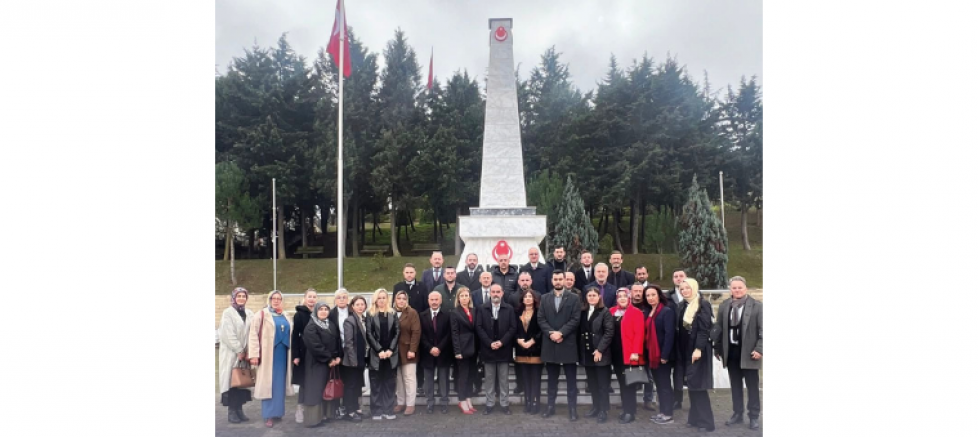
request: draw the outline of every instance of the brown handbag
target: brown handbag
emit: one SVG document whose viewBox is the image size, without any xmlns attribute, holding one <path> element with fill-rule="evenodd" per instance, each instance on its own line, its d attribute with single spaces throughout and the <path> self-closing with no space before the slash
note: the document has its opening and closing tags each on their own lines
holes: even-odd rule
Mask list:
<svg viewBox="0 0 978 437">
<path fill-rule="evenodd" d="M 231 387 L 236 388 L 247 388 L 254 387 L 256 376 L 254 370 L 249 366 L 244 364 L 241 360 L 237 360 L 232 370 L 231 377 Z"/>
<path fill-rule="evenodd" d="M 330 401 L 340 399 L 343 397 L 344 386 L 342 380 L 336 377 L 336 366 L 330 368 L 330 378 L 323 392 L 323 400 Z"/>
</svg>

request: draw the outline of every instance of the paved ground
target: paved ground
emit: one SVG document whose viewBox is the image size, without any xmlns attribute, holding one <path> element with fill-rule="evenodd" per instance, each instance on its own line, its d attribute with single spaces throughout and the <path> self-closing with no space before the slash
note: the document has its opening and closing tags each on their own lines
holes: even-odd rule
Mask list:
<svg viewBox="0 0 978 437">
<path fill-rule="evenodd" d="M 529 436 L 538 437 L 563 437 L 567 435 L 609 436 L 641 436 L 652 435 L 681 436 L 704 435 L 729 437 L 738 436 L 761 436 L 763 429 L 763 410 L 761 430 L 750 431 L 745 424 L 727 427 L 722 424 L 732 413 L 729 389 L 711 391 L 710 395 L 717 427 L 714 433 L 701 433 L 685 426 L 688 410 L 688 397 L 685 401 L 684 409 L 675 413 L 673 425 L 657 425 L 647 420 L 655 413 L 644 410 L 640 403 L 638 420 L 628 425 L 618 424 L 616 418 L 620 411 L 612 405 L 612 414 L 615 418 L 604 424 L 597 424 L 594 419 L 580 418 L 576 423 L 568 420 L 566 406 L 557 405 L 557 415 L 547 418 L 522 414 L 522 406 L 511 406 L 513 413 L 510 417 L 497 412 L 489 416 L 482 415 L 482 407 L 476 406 L 480 411 L 476 415 L 468 416 L 462 414 L 456 406 L 450 406 L 448 414 L 442 414 L 436 409 L 433 415 L 425 415 L 423 405 L 415 415 L 406 417 L 400 415 L 394 420 L 374 421 L 368 418 L 359 424 L 343 421 L 334 421 L 320 428 L 306 428 L 294 420 L 296 396 L 288 397 L 286 403 L 286 417 L 270 429 L 265 427 L 261 418 L 260 401 L 252 401 L 245 405 L 244 410 L 251 420 L 242 424 L 228 424 L 226 408 L 220 405 L 220 395 L 216 399 L 216 437 L 351 435 L 362 437 L 385 436 L 446 436 L 451 435 L 488 437 L 492 436 L 509 437 Z M 579 415 L 583 415 L 589 407 L 581 406 L 578 410 Z M 369 407 L 365 406 L 364 411 L 369 413 Z"/>
</svg>

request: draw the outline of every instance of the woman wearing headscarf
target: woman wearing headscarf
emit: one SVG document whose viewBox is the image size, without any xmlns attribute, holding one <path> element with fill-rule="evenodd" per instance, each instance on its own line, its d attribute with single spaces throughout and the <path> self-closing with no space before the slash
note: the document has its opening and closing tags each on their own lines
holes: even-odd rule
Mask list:
<svg viewBox="0 0 978 437">
<path fill-rule="evenodd" d="M 392 309 L 389 294 L 386 289 L 380 288 L 375 291 L 366 319 L 367 340 L 369 347 L 369 369 L 371 414 L 374 420 L 386 419 L 390 420 L 397 419 L 393 411 L 395 399 L 395 378 L 399 360 L 398 347 L 400 325 Z"/>
<path fill-rule="evenodd" d="M 291 343 L 293 348 L 292 355 L 293 366 L 292 371 L 291 384 L 299 386 L 298 396 L 301 400 L 304 394 L 303 385 L 305 370 L 306 367 L 302 361 L 306 355 L 305 346 L 302 337 L 308 324 L 313 317 L 313 309 L 317 302 L 317 293 L 315 289 L 311 288 L 304 293 L 303 303 L 295 306 L 296 313 L 293 316 L 293 322 L 294 328 L 292 332 Z M 303 402 L 298 402 L 295 415 L 296 423 L 303 423 L 304 407 Z"/>
<path fill-rule="evenodd" d="M 660 413 L 650 419 L 657 424 L 666 424 L 673 423 L 674 400 L 671 377 L 672 363 L 676 357 L 674 344 L 676 324 L 675 313 L 669 304 L 672 303 L 659 286 L 651 284 L 644 288 L 645 301 L 649 308 L 649 314 L 645 323 L 645 348 L 648 364 L 653 376 L 658 396 Z"/>
<path fill-rule="evenodd" d="M 262 416 L 265 421 L 265 426 L 271 428 L 274 420 L 280 420 L 285 412 L 285 396 L 293 395 L 292 386 L 286 382 L 291 381 L 291 350 L 290 345 L 292 326 L 283 311 L 283 294 L 275 289 L 269 294 L 267 304 L 259 313 L 257 322 L 252 325 L 249 336 L 248 356 L 252 365 L 257 366 L 254 398 L 262 400 Z"/>
<path fill-rule="evenodd" d="M 328 415 L 330 410 L 329 406 L 332 401 L 324 401 L 323 394 L 330 377 L 330 371 L 341 362 L 341 356 L 342 352 L 338 327 L 331 324 L 328 319 L 331 308 L 325 303 L 317 303 L 312 311 L 313 317 L 302 336 L 305 348 L 304 364 L 305 376 L 303 388 L 299 394 L 299 404 L 304 406 L 308 414 L 305 421 L 306 427 L 316 427 L 329 422 Z"/>
<path fill-rule="evenodd" d="M 598 286 L 590 285 L 585 288 L 585 302 L 583 306 L 579 331 L 580 362 L 585 368 L 588 384 L 592 389 L 593 398 L 592 407 L 584 417 L 597 417 L 597 423 L 603 423 L 607 421 L 607 415 L 610 408 L 610 365 L 612 361 L 610 347 L 614 337 L 615 323 L 611 314 L 605 307 Z"/>
<path fill-rule="evenodd" d="M 612 363 L 620 388 L 623 413 L 619 417 L 619 422 L 623 424 L 633 422 L 636 414 L 636 393 L 638 385 L 625 385 L 625 372 L 634 366 L 645 366 L 645 359 L 643 351 L 644 343 L 644 316 L 641 311 L 632 305 L 631 291 L 623 286 L 616 291 L 616 306 L 609 310 L 612 314 L 615 329 L 611 347 Z"/>
<path fill-rule="evenodd" d="M 421 335 L 421 327 L 418 312 L 409 306 L 409 296 L 406 290 L 401 290 L 396 293 L 394 305 L 400 328 L 399 341 L 399 357 L 400 365 L 397 369 L 395 414 L 403 412 L 405 416 L 413 415 L 415 411 L 417 389 L 416 368 L 418 360 L 418 351 Z"/>
<path fill-rule="evenodd" d="M 361 422 L 363 413 L 360 408 L 360 399 L 364 382 L 363 377 L 367 361 L 369 357 L 365 324 L 366 300 L 358 295 L 353 297 L 349 305 L 352 310 L 344 321 L 343 334 L 343 357 L 341 371 L 342 378 L 344 385 L 344 410 L 348 413 L 342 418 L 355 422 Z"/>
<path fill-rule="evenodd" d="M 698 282 L 691 278 L 687 278 L 680 283 L 680 293 L 684 300 L 679 305 L 678 317 L 681 325 L 678 336 L 681 358 L 685 364 L 686 372 L 685 376 L 691 404 L 688 416 L 688 426 L 711 432 L 715 430 L 714 420 L 708 392 L 713 386 L 712 358 L 713 354 L 710 336 L 713 315 L 710 303 L 699 294 Z"/>
<path fill-rule="evenodd" d="M 247 363 L 246 359 L 247 355 L 248 333 L 253 320 L 253 312 L 245 307 L 248 299 L 248 291 L 242 287 L 237 287 L 232 292 L 229 307 L 223 311 L 219 331 L 219 367 L 220 389 L 222 396 L 222 405 L 228 407 L 228 420 L 231 424 L 249 420 L 243 413 L 242 405 L 251 400 L 251 390 L 244 388 L 231 388 L 231 379 L 232 369 L 241 362 Z"/>
</svg>

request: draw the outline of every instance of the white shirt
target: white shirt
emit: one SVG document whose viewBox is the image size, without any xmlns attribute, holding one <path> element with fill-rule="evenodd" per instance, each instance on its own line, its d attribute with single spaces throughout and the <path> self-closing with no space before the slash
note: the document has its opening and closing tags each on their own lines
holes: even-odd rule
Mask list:
<svg viewBox="0 0 978 437">
<path fill-rule="evenodd" d="M 498 319 L 498 314 L 499 306 L 495 305 L 493 307 L 493 318 L 494 320 Z"/>
<path fill-rule="evenodd" d="M 413 281 L 407 282 L 406 280 L 406 284 L 410 287 L 413 287 L 415 285 L 415 281 Z"/>
<path fill-rule="evenodd" d="M 587 318 L 590 319 L 595 309 L 595 307 L 594 305 L 590 305 Z"/>
<path fill-rule="evenodd" d="M 437 314 L 439 310 L 432 310 L 432 320 L 434 320 L 437 315 Z"/>
<path fill-rule="evenodd" d="M 434 268 L 433 271 L 433 276 L 435 281 L 438 281 L 440 276 L 440 268 Z"/>
<path fill-rule="evenodd" d="M 584 270 L 586 280 L 589 281 L 591 280 L 591 269 L 585 267 Z"/>
<path fill-rule="evenodd" d="M 349 314 L 349 307 L 344 308 L 336 308 L 337 312 L 337 318 L 341 335 L 342 336 L 344 332 L 344 321 L 348 318 Z"/>
</svg>

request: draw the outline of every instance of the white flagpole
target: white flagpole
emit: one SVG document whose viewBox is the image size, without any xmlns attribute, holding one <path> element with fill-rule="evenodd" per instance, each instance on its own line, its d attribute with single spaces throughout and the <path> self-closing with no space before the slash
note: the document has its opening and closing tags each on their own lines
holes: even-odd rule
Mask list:
<svg viewBox="0 0 978 437">
<path fill-rule="evenodd" d="M 273 290 L 277 290 L 277 241 L 277 216 L 276 193 L 276 180 L 274 177 L 272 181 L 273 189 L 273 233 L 272 237 L 273 249 Z"/>
<path fill-rule="evenodd" d="M 720 202 L 721 216 L 722 224 L 725 229 L 725 208 L 723 192 L 723 171 L 719 171 L 720 187 Z"/>
<path fill-rule="evenodd" d="M 337 264 L 338 289 L 343 287 L 343 261 L 345 253 L 345 234 L 346 228 L 344 220 L 344 210 L 343 206 L 344 202 L 343 175 L 343 91 L 345 32 L 345 6 L 342 0 L 340 2 L 340 15 L 339 38 L 340 43 L 339 52 L 339 100 L 338 123 L 339 128 L 338 135 L 337 176 Z"/>
</svg>

